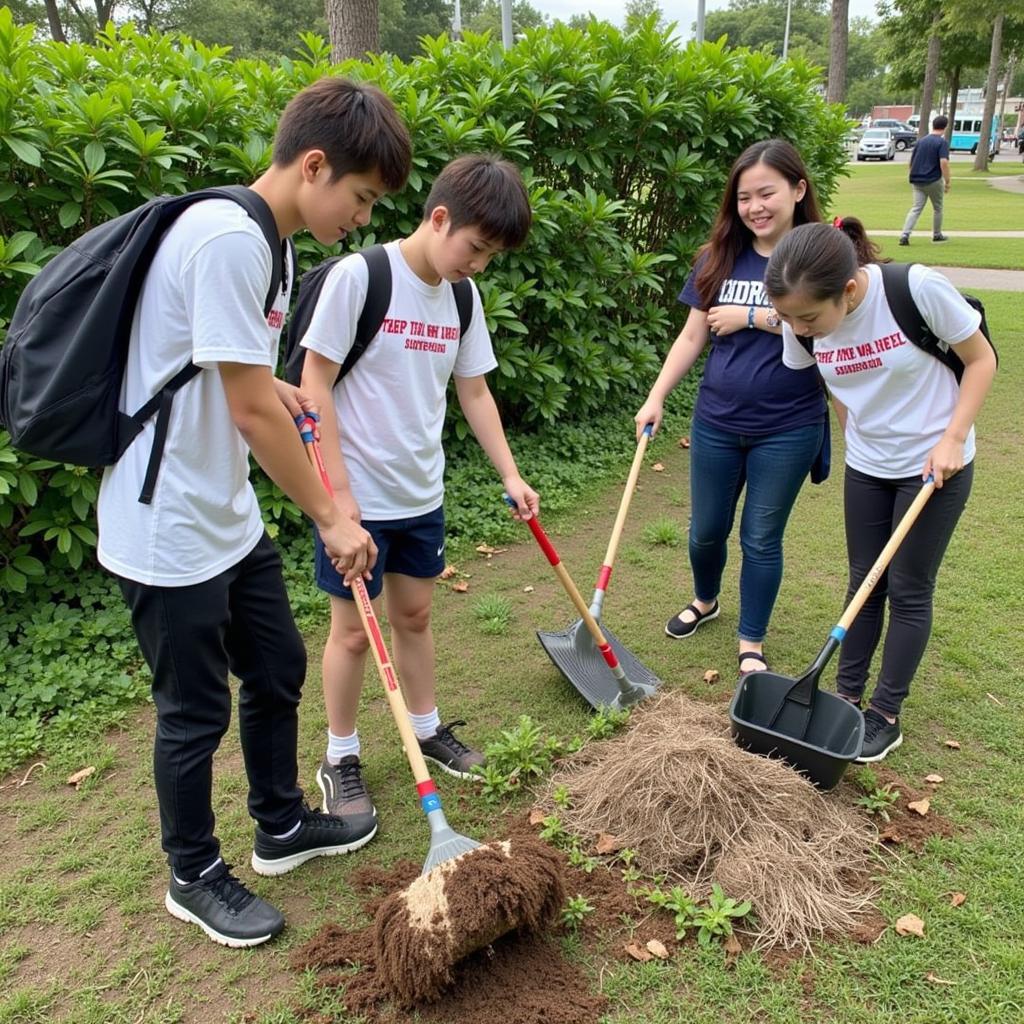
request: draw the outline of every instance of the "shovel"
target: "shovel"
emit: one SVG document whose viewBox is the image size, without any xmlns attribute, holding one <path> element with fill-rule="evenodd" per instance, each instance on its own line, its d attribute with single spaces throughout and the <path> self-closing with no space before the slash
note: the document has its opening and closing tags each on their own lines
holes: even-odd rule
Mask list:
<svg viewBox="0 0 1024 1024">
<path fill-rule="evenodd" d="M 610 634 L 605 633 L 587 606 L 536 516 L 531 516 L 526 522 L 576 608 L 589 635 L 584 643 L 570 639 L 569 631 L 559 634 L 538 632 L 538 638 L 556 667 L 594 708 L 610 706 L 620 710 L 654 693 L 659 680 Z M 513 508 L 516 504 L 507 494 L 504 500 Z"/>
<path fill-rule="evenodd" d="M 908 509 L 811 665 L 801 676 L 795 679 L 768 671 L 751 672 L 741 679 L 730 708 L 731 732 L 739 744 L 758 754 L 781 757 L 806 774 L 820 788 L 829 789 L 837 784 L 847 764 L 859 755 L 863 739 L 863 717 L 859 709 L 836 694 L 820 691 L 818 687 L 821 674 L 934 491 L 934 481 L 929 477 Z"/>
</svg>

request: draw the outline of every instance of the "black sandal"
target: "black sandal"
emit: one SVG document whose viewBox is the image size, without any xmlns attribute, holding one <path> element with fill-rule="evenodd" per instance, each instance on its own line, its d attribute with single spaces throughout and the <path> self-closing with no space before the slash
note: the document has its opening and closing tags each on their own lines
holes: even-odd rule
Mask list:
<svg viewBox="0 0 1024 1024">
<path fill-rule="evenodd" d="M 674 639 L 684 638 L 692 635 L 703 622 L 718 617 L 721 609 L 717 598 L 708 612 L 701 612 L 694 604 L 690 604 L 680 613 L 669 620 L 665 627 L 665 634 Z M 696 617 L 692 622 L 685 621 L 680 617 L 687 611 L 692 611 Z"/>
<path fill-rule="evenodd" d="M 763 652 L 749 651 L 740 653 L 738 657 L 739 667 L 739 677 L 742 678 L 755 672 L 765 672 L 770 671 L 770 667 Z M 751 659 L 756 659 L 764 664 L 764 668 L 752 669 L 743 669 L 744 662 Z"/>
</svg>

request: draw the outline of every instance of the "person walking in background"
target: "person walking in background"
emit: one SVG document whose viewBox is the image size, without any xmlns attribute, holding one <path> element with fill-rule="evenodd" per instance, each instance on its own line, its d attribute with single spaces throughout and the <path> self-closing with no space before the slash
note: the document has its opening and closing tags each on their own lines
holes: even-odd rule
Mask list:
<svg viewBox="0 0 1024 1024">
<path fill-rule="evenodd" d="M 690 458 L 691 518 L 688 549 L 694 581 L 695 599 L 667 622 L 665 633 L 674 640 L 691 636 L 702 624 L 720 615 L 718 596 L 727 557 L 727 547 L 740 495 L 747 491 L 739 532 L 743 558 L 740 576 L 739 674 L 766 669 L 763 644 L 783 573 L 782 535 L 802 483 L 827 446 L 827 410 L 818 375 L 814 370 L 791 370 L 782 363 L 781 324 L 763 289 L 764 272 L 774 247 L 795 225 L 821 221 L 818 205 L 802 159 L 792 144 L 775 138 L 749 146 L 734 163 L 710 239 L 699 254 L 678 301 L 690 307 L 686 322 L 670 351 L 649 396 L 635 417 L 638 437 L 647 424 L 661 425 L 664 399 L 694 365 L 710 341 L 692 424 Z"/>
<path fill-rule="evenodd" d="M 900 246 L 909 245 L 910 236 L 928 200 L 933 204 L 933 242 L 943 242 L 948 239 L 942 232 L 942 223 L 944 195 L 949 192 L 951 185 L 949 162 L 949 147 L 944 134 L 948 123 L 948 117 L 940 115 L 933 119 L 931 133 L 918 141 L 913 150 L 910 164 L 909 179 L 913 193 L 913 204 L 907 215 L 899 241 Z"/>
<path fill-rule="evenodd" d="M 796 228 L 771 254 L 764 283 L 784 322 L 783 358 L 787 366 L 818 368 L 834 400 L 846 442 L 844 499 L 849 578 L 847 601 L 851 600 L 927 477 L 933 477 L 937 488 L 851 626 L 842 644 L 837 679 L 838 695 L 859 707 L 864 696 L 874 654 L 884 632 L 885 638 L 876 683 L 865 714 L 865 734 L 859 763 L 878 762 L 902 743 L 900 712 L 930 637 L 934 588 L 941 561 L 971 491 L 975 445 L 974 423 L 996 372 L 996 356 L 981 328 L 981 316 L 940 272 L 916 263 L 909 268 L 909 286 L 913 300 L 930 331 L 956 353 L 964 368 L 960 384 L 949 365 L 905 339 L 888 301 L 876 253 L 857 218 L 843 218 L 840 231 L 823 224 Z M 810 337 L 810 350 L 800 341 Z"/>
</svg>

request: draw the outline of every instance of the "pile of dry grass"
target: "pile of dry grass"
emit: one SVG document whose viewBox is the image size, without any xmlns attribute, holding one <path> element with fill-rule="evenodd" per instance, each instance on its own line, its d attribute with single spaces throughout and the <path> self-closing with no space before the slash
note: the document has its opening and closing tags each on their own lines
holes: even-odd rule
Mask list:
<svg viewBox="0 0 1024 1024">
<path fill-rule="evenodd" d="M 674 693 L 646 702 L 635 711 L 628 730 L 606 742 L 587 746 L 553 775 L 543 801 L 568 829 L 588 841 L 605 832 L 636 853 L 636 865 L 647 875 L 665 874 L 673 884 L 681 883 L 695 899 L 704 899 L 715 881 L 732 897 L 751 900 L 757 923 L 747 928 L 758 947 L 805 947 L 824 933 L 849 933 L 870 905 L 873 894 L 868 879 L 875 834 L 853 811 L 817 791 L 807 780 L 780 762 L 749 754 L 733 744 L 725 711 Z M 555 806 L 552 796 L 558 786 L 568 790 L 568 807 Z"/>
</svg>

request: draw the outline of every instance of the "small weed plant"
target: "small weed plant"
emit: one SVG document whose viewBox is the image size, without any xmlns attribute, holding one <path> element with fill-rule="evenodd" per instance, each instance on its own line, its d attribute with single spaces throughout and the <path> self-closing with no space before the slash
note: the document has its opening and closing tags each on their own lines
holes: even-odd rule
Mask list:
<svg viewBox="0 0 1024 1024">
<path fill-rule="evenodd" d="M 654 546 L 678 547 L 684 539 L 683 531 L 677 522 L 667 517 L 663 517 L 647 525 L 642 532 L 642 538 L 648 544 Z"/>
<path fill-rule="evenodd" d="M 694 926 L 698 908 L 697 904 L 681 886 L 674 886 L 667 892 L 657 887 L 647 890 L 645 894 L 647 901 L 673 915 L 677 939 L 683 939 L 689 930 Z"/>
<path fill-rule="evenodd" d="M 643 891 L 647 901 L 673 915 L 676 937 L 681 940 L 692 930 L 696 930 L 698 943 L 702 946 L 708 946 L 733 934 L 734 922 L 747 918 L 751 911 L 750 901 L 738 901 L 727 896 L 717 883 L 713 883 L 711 893 L 706 903 L 698 903 L 682 886 L 674 886 L 667 891 L 659 887 L 653 887 Z"/>
<path fill-rule="evenodd" d="M 493 636 L 502 636 L 507 634 L 511 620 L 511 605 L 507 598 L 497 594 L 486 594 L 477 600 L 473 606 L 473 614 L 479 625 L 479 629 L 484 635 Z"/>
<path fill-rule="evenodd" d="M 891 783 L 881 785 L 876 773 L 871 768 L 865 768 L 859 774 L 856 780 L 865 793 L 856 802 L 857 806 L 862 808 L 870 815 L 879 817 L 887 823 L 891 820 L 889 813 L 899 798 L 900 792 L 894 789 Z"/>
<path fill-rule="evenodd" d="M 589 914 L 593 913 L 595 908 L 587 900 L 584 896 L 578 894 L 568 899 L 561 913 L 561 920 L 564 926 L 571 931 L 575 932 Z"/>
</svg>

